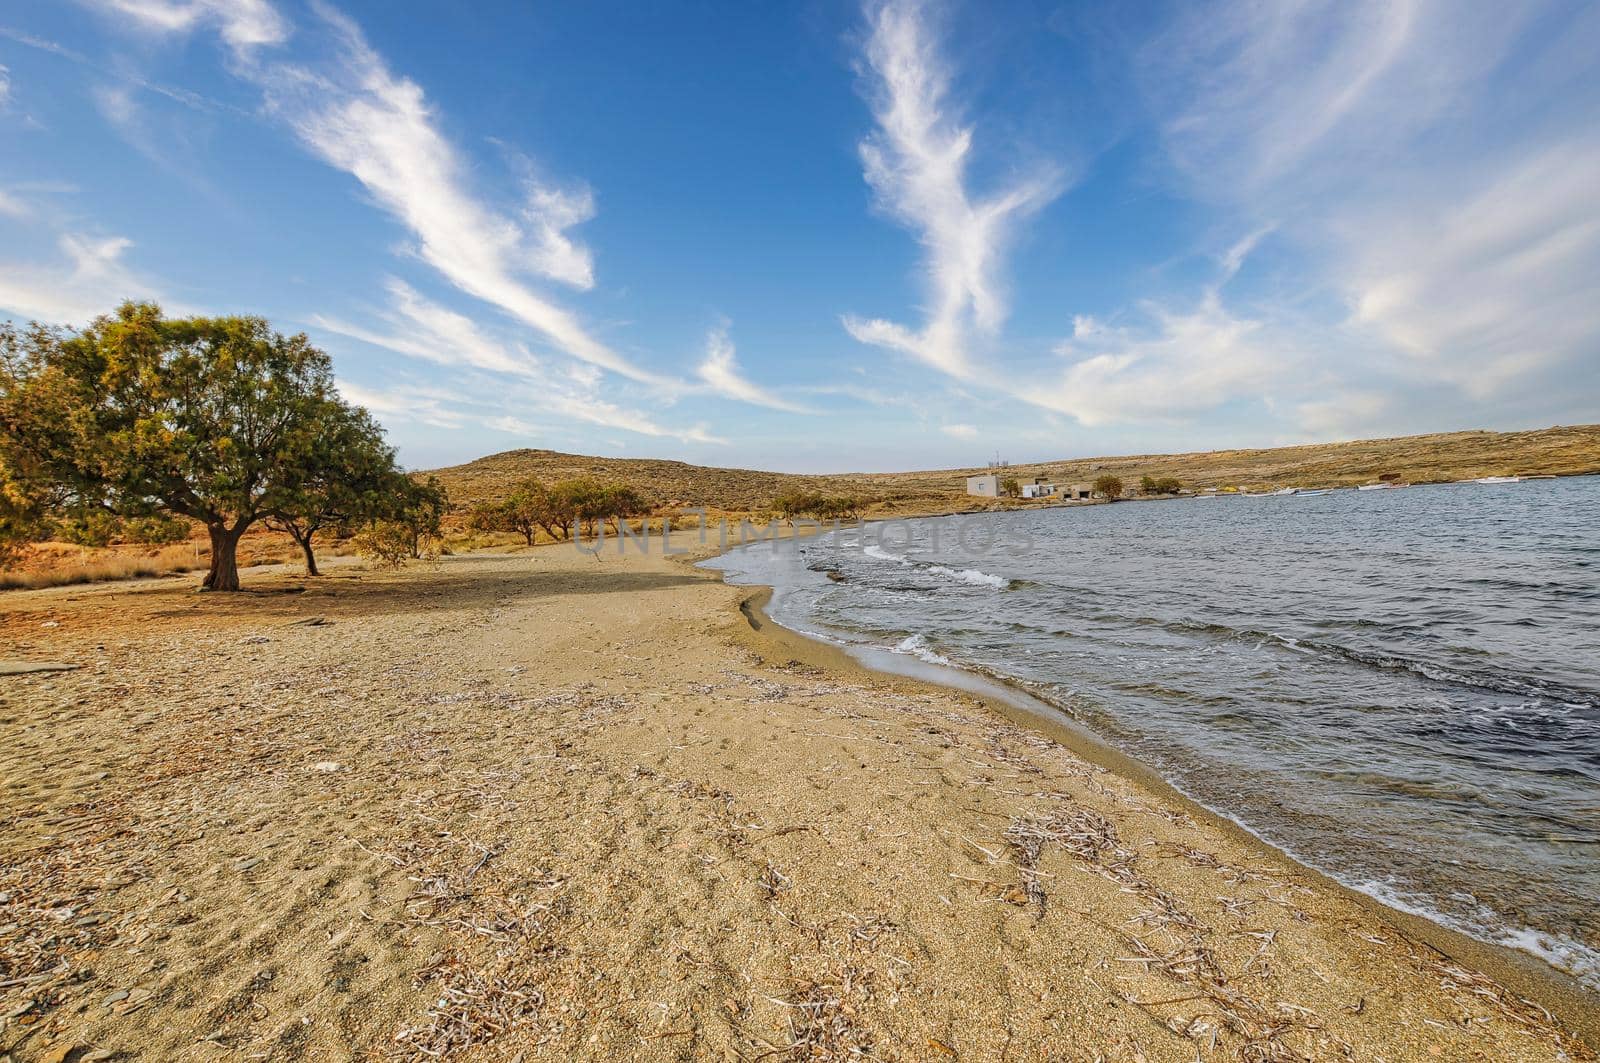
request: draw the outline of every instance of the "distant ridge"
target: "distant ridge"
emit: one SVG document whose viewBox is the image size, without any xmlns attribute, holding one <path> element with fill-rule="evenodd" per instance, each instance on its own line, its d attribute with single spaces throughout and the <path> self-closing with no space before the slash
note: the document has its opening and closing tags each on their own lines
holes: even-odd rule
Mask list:
<svg viewBox="0 0 1600 1063">
<path fill-rule="evenodd" d="M 1283 447 L 1066 459 L 1009 466 L 1008 474 L 1029 479 L 1040 475 L 1059 482 L 1089 480 L 1106 473 L 1121 477 L 1131 490 L 1142 476 L 1177 477 L 1186 487 L 1349 486 L 1393 472 L 1412 484 L 1467 479 L 1493 475 L 1570 475 L 1600 472 L 1600 424 L 1509 432 L 1469 431 Z M 784 492 L 803 491 L 856 496 L 889 511 L 951 505 L 965 500 L 964 477 L 987 470 L 983 467 L 903 472 L 812 475 L 700 466 L 673 460 L 585 456 L 540 449 L 506 451 L 435 471 L 459 507 L 502 498 L 517 482 L 531 477 L 549 481 L 585 476 L 627 481 L 656 505 L 677 504 L 735 511 L 760 510 Z"/>
</svg>

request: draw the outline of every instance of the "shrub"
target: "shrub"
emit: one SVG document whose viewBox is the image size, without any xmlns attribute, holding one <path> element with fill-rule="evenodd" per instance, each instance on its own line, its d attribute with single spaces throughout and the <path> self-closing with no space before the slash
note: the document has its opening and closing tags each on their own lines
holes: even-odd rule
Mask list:
<svg viewBox="0 0 1600 1063">
<path fill-rule="evenodd" d="M 403 523 L 392 521 L 378 521 L 355 536 L 353 542 L 358 554 L 364 558 L 386 568 L 399 568 L 412 558 L 415 542 L 412 529 Z"/>
<path fill-rule="evenodd" d="M 1120 478 L 1107 474 L 1096 478 L 1093 482 L 1093 488 L 1096 493 L 1100 494 L 1109 500 L 1116 500 L 1122 496 L 1124 489 L 1124 485 Z"/>
<path fill-rule="evenodd" d="M 1142 478 L 1140 487 L 1141 493 L 1148 495 L 1167 494 L 1177 494 L 1181 489 L 1181 483 L 1177 478 L 1169 477 L 1155 478 L 1147 475 Z"/>
</svg>

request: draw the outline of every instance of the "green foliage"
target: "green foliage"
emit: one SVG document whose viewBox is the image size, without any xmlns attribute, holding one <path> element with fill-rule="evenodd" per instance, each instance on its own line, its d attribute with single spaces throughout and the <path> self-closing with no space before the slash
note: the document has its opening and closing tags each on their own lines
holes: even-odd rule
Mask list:
<svg viewBox="0 0 1600 1063">
<path fill-rule="evenodd" d="M 1124 489 L 1123 481 L 1116 476 L 1107 474 L 1096 478 L 1092 485 L 1095 492 L 1110 500 L 1116 500 L 1122 496 Z"/>
<path fill-rule="evenodd" d="M 413 556 L 415 539 L 411 527 L 396 521 L 379 520 L 354 536 L 353 542 L 359 555 L 383 567 L 398 568 Z"/>
<path fill-rule="evenodd" d="M 1178 479 L 1171 477 L 1156 478 L 1146 475 L 1142 477 L 1140 487 L 1141 493 L 1146 495 L 1175 494 L 1181 490 L 1181 483 Z"/>
<path fill-rule="evenodd" d="M 101 509 L 127 519 L 164 512 L 202 522 L 211 536 L 211 566 L 204 589 L 237 590 L 237 543 L 247 529 L 262 519 L 307 513 L 319 484 L 342 479 L 347 446 L 357 441 L 379 465 L 393 460 L 370 418 L 337 397 L 328 357 L 301 335 L 284 337 L 258 317 L 165 319 L 156 305 L 130 302 L 73 334 L 35 325 L 24 331 L 0 325 L 0 459 L 27 496 L 50 494 L 63 513 Z"/>
<path fill-rule="evenodd" d="M 820 521 L 841 520 L 854 520 L 859 516 L 863 505 L 859 499 L 848 497 L 836 497 L 806 492 L 791 492 L 774 498 L 771 508 L 779 517 L 790 520 L 806 517 Z"/>
<path fill-rule="evenodd" d="M 1001 480 L 999 484 L 999 490 L 1001 495 L 1010 498 L 1019 498 L 1021 495 L 1021 487 L 1018 479 L 1014 477 L 1008 477 Z"/>
<path fill-rule="evenodd" d="M 10 478 L 4 466 L 0 464 L 0 569 L 9 568 L 19 560 L 28 545 L 44 535 L 44 525 L 36 502 L 25 495 Z"/>
<path fill-rule="evenodd" d="M 540 530 L 554 540 L 571 538 L 573 526 L 578 526 L 586 533 L 592 533 L 597 524 L 608 521 L 614 522 L 648 512 L 648 507 L 639 492 L 626 484 L 601 482 L 588 477 L 558 482 L 549 486 L 531 479 L 518 484 L 504 501 L 479 506 L 471 513 L 470 522 L 474 530 L 512 532 L 522 535 L 527 545 L 533 545 Z"/>
<path fill-rule="evenodd" d="M 444 516 L 449 512 L 448 494 L 442 484 L 433 475 L 423 482 L 402 474 L 393 481 L 386 512 L 389 520 L 404 529 L 409 538 L 410 556 L 418 560 L 438 550 Z"/>
<path fill-rule="evenodd" d="M 161 545 L 184 541 L 189 537 L 192 525 L 186 520 L 161 513 L 131 518 L 122 522 L 122 537 L 128 542 L 142 544 Z"/>
<path fill-rule="evenodd" d="M 53 523 L 54 536 L 65 541 L 79 545 L 93 547 L 106 547 L 120 532 L 120 522 L 114 514 L 104 510 L 89 509 L 71 512 L 57 517 Z"/>
</svg>

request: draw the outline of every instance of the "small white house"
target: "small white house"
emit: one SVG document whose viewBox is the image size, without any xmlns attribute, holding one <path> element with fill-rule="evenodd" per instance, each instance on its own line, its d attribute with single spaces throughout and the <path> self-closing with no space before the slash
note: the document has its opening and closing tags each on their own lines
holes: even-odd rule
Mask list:
<svg viewBox="0 0 1600 1063">
<path fill-rule="evenodd" d="M 966 481 L 968 495 L 995 498 L 999 496 L 1000 490 L 998 474 L 987 474 L 968 477 Z"/>
<path fill-rule="evenodd" d="M 1032 499 L 1048 497 L 1056 493 L 1057 489 L 1056 485 L 1048 482 L 1041 478 L 1036 478 L 1033 482 L 1021 485 L 1021 496 L 1026 499 Z"/>
</svg>

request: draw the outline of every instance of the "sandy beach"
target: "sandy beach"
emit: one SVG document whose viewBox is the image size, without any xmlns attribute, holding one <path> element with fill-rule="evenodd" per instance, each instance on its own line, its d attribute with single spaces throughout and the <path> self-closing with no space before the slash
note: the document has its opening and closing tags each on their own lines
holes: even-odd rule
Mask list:
<svg viewBox="0 0 1600 1063">
<path fill-rule="evenodd" d="M 764 621 L 749 594 L 679 559 L 549 548 L 453 557 L 391 573 L 336 566 L 322 579 L 248 573 L 246 594 L 196 595 L 193 577 L 7 594 L 0 602 L 0 658 L 78 666 L 0 679 L 0 1060 L 495 1059 L 1298 1060 L 1590 1060 L 1597 1024 L 1592 1002 L 1515 964 L 1353 896 L 1197 809 L 1137 770 L 970 694 L 874 673 Z"/>
</svg>

